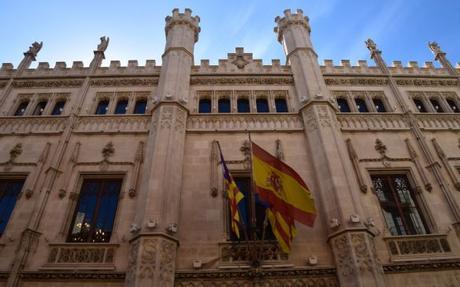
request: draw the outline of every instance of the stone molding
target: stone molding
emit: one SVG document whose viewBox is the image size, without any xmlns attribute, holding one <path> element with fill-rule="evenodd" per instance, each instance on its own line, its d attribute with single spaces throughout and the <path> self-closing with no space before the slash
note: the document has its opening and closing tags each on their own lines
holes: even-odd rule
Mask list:
<svg viewBox="0 0 460 287">
<path fill-rule="evenodd" d="M 43 267 L 43 269 L 60 269 L 71 268 L 75 269 L 96 268 L 102 268 L 115 269 L 114 260 L 115 255 L 118 244 L 90 243 L 61 243 L 57 244 L 49 244 L 50 249 L 47 262 Z"/>
<path fill-rule="evenodd" d="M 413 260 L 438 257 L 452 257 L 453 255 L 451 247 L 447 239 L 447 234 L 427 234 L 426 235 L 398 236 L 384 237 L 384 239 L 390 254 L 391 261 L 398 261 Z"/>
<path fill-rule="evenodd" d="M 137 78 L 131 77 L 133 78 L 107 78 L 91 79 L 90 85 L 94 87 L 132 87 L 143 86 L 141 87 L 149 86 L 149 87 L 158 85 L 159 77 L 135 77 Z"/>
<path fill-rule="evenodd" d="M 103 133 L 135 133 L 133 134 L 142 133 L 147 134 L 149 130 L 149 124 L 151 120 L 151 115 L 125 115 L 121 116 L 115 115 L 87 115 L 85 116 L 79 116 L 79 117 L 74 128 L 73 133 L 89 134 L 96 133 L 98 134 Z"/>
<path fill-rule="evenodd" d="M 31 80 L 33 79 L 29 80 L 17 80 L 13 81 L 12 86 L 15 88 L 75 88 L 80 87 L 83 83 L 84 79 L 53 79 L 47 80 L 49 79 Z"/>
<path fill-rule="evenodd" d="M 294 85 L 294 80 L 292 76 L 280 75 L 259 76 L 249 75 L 245 76 L 243 75 L 233 76 L 229 76 L 225 77 L 221 75 L 222 76 L 196 76 L 192 75 L 190 81 L 190 85 Z"/>
<path fill-rule="evenodd" d="M 286 113 L 282 114 L 278 113 L 276 114 L 218 114 L 196 115 L 189 115 L 187 122 L 187 132 L 195 132 L 218 131 L 226 132 L 245 131 L 303 131 L 303 126 L 301 118 L 297 114 L 291 113 Z"/>
<path fill-rule="evenodd" d="M 19 275 L 22 280 L 45 280 L 43 281 L 52 280 L 66 280 L 64 281 L 78 280 L 115 281 L 123 281 L 125 277 L 125 272 L 104 272 L 90 271 L 92 272 L 80 271 L 78 272 L 70 271 L 50 272 L 44 271 L 39 271 L 35 272 L 24 272 Z"/>
<path fill-rule="evenodd" d="M 0 135 L 12 135 L 17 134 L 17 135 L 40 134 L 59 134 L 63 132 L 65 128 L 68 117 L 66 116 L 29 116 L 25 117 L 0 117 Z"/>
<path fill-rule="evenodd" d="M 397 263 L 387 264 L 383 265 L 383 267 L 385 274 L 404 273 L 427 272 L 433 271 L 450 270 L 460 270 L 460 260 L 455 259 L 453 260 L 430 260 L 420 262 L 402 263 Z"/>
</svg>

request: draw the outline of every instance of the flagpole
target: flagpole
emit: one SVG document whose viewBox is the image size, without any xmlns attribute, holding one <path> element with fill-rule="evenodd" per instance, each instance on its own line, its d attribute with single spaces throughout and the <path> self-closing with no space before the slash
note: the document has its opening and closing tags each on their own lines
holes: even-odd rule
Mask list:
<svg viewBox="0 0 460 287">
<path fill-rule="evenodd" d="M 242 227 L 243 233 L 245 237 L 246 241 L 248 241 L 249 240 L 245 224 L 244 225 L 244 221 L 242 218 L 242 214 L 240 209 L 238 205 L 237 203 L 236 207 L 238 212 L 240 216 L 240 222 L 237 223 Z M 221 160 L 221 164 L 225 164 L 222 161 L 224 160 L 222 154 L 222 150 L 219 141 L 216 141 L 219 151 Z M 233 221 L 233 218 L 231 218 L 231 225 Z M 240 241 L 239 237 L 238 240 L 239 241 Z M 228 199 L 228 194 L 227 197 Z"/>
<path fill-rule="evenodd" d="M 255 193 L 253 173 L 253 169 L 252 154 L 253 156 L 251 133 L 247 130 L 249 140 L 250 154 L 249 160 L 250 166 L 250 195 L 251 203 L 250 201 L 251 206 L 250 210 L 251 224 L 251 231 L 253 247 L 252 249 L 251 256 L 254 266 L 258 268 L 259 262 L 259 254 L 256 241 L 257 237 L 256 230 L 257 229 L 256 216 Z"/>
</svg>

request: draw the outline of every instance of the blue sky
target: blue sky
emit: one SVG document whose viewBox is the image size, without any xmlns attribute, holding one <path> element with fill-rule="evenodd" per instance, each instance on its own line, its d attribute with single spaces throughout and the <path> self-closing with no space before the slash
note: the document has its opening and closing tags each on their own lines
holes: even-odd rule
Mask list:
<svg viewBox="0 0 460 287">
<path fill-rule="evenodd" d="M 110 42 L 103 65 L 107 66 L 110 60 L 120 60 L 124 66 L 131 59 L 137 59 L 142 66 L 146 59 L 154 59 L 160 64 L 165 41 L 164 30 L 164 18 L 176 7 L 182 11 L 187 7 L 192 9 L 193 13 L 200 16 L 202 30 L 195 51 L 195 64 L 201 59 L 209 59 L 213 65 L 240 45 L 268 64 L 273 59 L 281 59 L 284 64 L 285 57 L 273 31 L 275 16 L 281 16 L 285 8 L 301 8 L 310 19 L 313 44 L 321 60 L 332 58 L 336 64 L 342 59 L 349 59 L 354 64 L 360 59 L 370 59 L 363 41 L 370 37 L 378 44 L 388 64 L 395 59 L 406 63 L 412 60 L 422 62 L 434 60 L 426 42 L 436 40 L 454 65 L 460 61 L 460 0 L 388 0 L 384 1 L 370 0 L 322 0 L 297 0 L 276 1 L 272 0 L 194 1 L 134 0 L 130 1 L 106 0 L 91 1 L 43 0 L 32 1 L 16 0 L 0 0 L 0 62 L 11 62 L 16 67 L 30 44 L 34 41 L 44 41 L 44 46 L 37 59 L 41 62 L 49 61 L 52 67 L 56 61 L 66 61 L 69 67 L 73 61 L 81 60 L 88 66 L 101 35 L 110 36 Z"/>
</svg>

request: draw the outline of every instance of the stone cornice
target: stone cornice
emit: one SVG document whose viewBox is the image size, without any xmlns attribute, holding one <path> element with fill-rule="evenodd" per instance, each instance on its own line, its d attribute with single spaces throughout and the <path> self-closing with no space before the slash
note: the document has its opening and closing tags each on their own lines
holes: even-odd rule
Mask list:
<svg viewBox="0 0 460 287">
<path fill-rule="evenodd" d="M 149 77 L 134 77 L 128 78 L 123 77 L 119 78 L 106 78 L 92 79 L 90 83 L 92 85 L 90 86 L 101 87 L 107 87 L 122 86 L 126 87 L 141 86 L 154 86 L 158 84 L 158 77 L 153 78 Z"/>
<path fill-rule="evenodd" d="M 83 83 L 84 79 L 62 79 L 56 78 L 54 79 L 25 79 L 17 80 L 13 81 L 12 86 L 15 88 L 73 88 L 80 87 Z"/>
<path fill-rule="evenodd" d="M 326 85 L 331 86 L 385 86 L 389 84 L 389 80 L 388 77 L 379 75 L 324 75 L 325 79 Z M 424 77 L 404 76 L 393 76 L 398 86 L 412 86 L 419 87 L 417 86 L 428 87 L 456 87 L 458 84 L 458 80 L 452 77 L 444 77 L 434 76 L 430 77 L 422 76 Z"/>
<path fill-rule="evenodd" d="M 125 278 L 125 272 L 91 272 L 81 271 L 77 272 L 73 271 L 46 272 L 42 271 L 34 272 L 25 272 L 20 274 L 20 278 L 24 280 L 67 280 L 88 280 L 95 281 L 93 280 L 110 281 L 123 281 Z M 0 279 L 2 274 L 0 272 Z M 5 274 L 8 275 L 8 273 Z"/>
<path fill-rule="evenodd" d="M 388 274 L 393 273 L 398 273 L 421 272 L 437 271 L 446 270 L 460 270 L 460 262 L 459 258 L 454 260 L 448 260 L 426 261 L 421 262 L 399 263 L 387 264 L 383 265 L 384 272 Z"/>
</svg>

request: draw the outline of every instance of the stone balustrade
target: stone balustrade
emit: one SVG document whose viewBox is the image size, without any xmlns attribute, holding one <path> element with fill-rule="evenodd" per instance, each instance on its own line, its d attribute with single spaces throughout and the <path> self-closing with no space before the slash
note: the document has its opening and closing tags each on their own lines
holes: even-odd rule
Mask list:
<svg viewBox="0 0 460 287">
<path fill-rule="evenodd" d="M 279 246 L 276 241 L 266 241 L 262 243 L 259 241 L 247 241 L 245 242 L 231 242 L 219 243 L 220 252 L 221 264 L 233 264 L 250 265 L 252 261 L 256 260 L 262 263 L 278 262 L 282 261 L 286 261 L 288 259 L 288 255 L 282 252 Z"/>
<path fill-rule="evenodd" d="M 48 256 L 47 263 L 42 267 L 45 269 L 75 268 L 75 267 L 82 268 L 103 268 L 114 269 L 114 260 L 115 254 L 118 244 L 94 243 L 64 243 L 60 244 L 49 244 L 50 251 Z"/>
<path fill-rule="evenodd" d="M 406 260 L 423 260 L 430 259 L 434 257 L 449 257 L 453 255 L 450 245 L 447 239 L 447 235 L 435 234 L 427 234 L 425 235 L 399 236 L 386 237 L 384 240 L 385 241 L 391 256 L 391 261 Z"/>
</svg>

